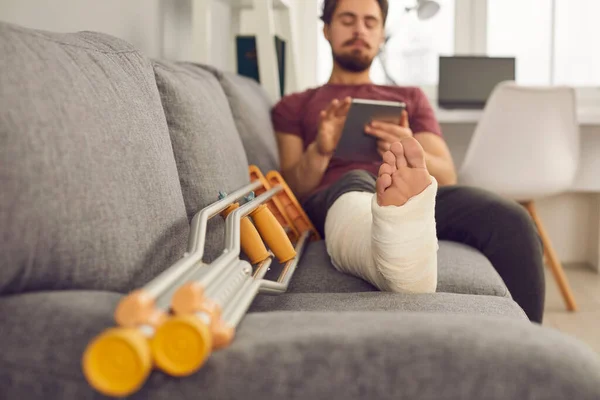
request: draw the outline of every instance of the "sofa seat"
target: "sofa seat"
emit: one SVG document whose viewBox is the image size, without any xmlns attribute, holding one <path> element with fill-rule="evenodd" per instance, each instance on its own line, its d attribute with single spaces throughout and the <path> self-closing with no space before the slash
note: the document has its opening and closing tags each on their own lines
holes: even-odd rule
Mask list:
<svg viewBox="0 0 600 400">
<path fill-rule="evenodd" d="M 597 357 L 586 345 L 552 330 L 533 325 L 523 318 L 428 312 L 424 306 L 419 312 L 372 311 L 323 312 L 261 312 L 248 314 L 242 321 L 233 344 L 229 348 L 214 353 L 200 371 L 187 378 L 174 378 L 154 371 L 142 389 L 130 398 L 135 399 L 239 399 L 246 398 L 277 399 L 389 399 L 480 398 L 491 399 L 525 398 L 564 399 L 577 392 L 577 399 L 600 399 L 600 364 Z M 113 293 L 93 291 L 53 291 L 4 296 L 0 301 L 1 326 L 0 377 L 3 398 L 56 398 L 83 399 L 104 398 L 88 386 L 81 371 L 80 360 L 88 341 L 112 323 L 112 312 L 121 295 Z M 465 296 L 465 302 L 479 302 L 485 296 Z"/>
<path fill-rule="evenodd" d="M 457 293 L 506 297 L 512 298 L 502 279 L 487 258 L 478 251 L 468 246 L 456 242 L 440 241 L 438 255 L 438 283 L 437 292 Z M 341 273 L 332 265 L 326 250 L 324 241 L 317 241 L 308 244 L 291 282 L 288 293 L 347 293 L 376 291 L 379 290 L 366 281 L 348 274 Z M 276 266 L 266 275 L 272 279 L 280 272 L 280 267 Z"/>
</svg>

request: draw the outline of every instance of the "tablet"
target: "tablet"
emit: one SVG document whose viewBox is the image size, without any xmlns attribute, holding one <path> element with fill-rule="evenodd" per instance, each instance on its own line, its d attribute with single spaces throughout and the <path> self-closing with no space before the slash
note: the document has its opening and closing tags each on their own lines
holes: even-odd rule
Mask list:
<svg viewBox="0 0 600 400">
<path fill-rule="evenodd" d="M 353 99 L 349 109 L 339 142 L 333 156 L 342 159 L 363 162 L 376 162 L 381 161 L 381 157 L 377 151 L 377 138 L 369 135 L 364 131 L 365 126 L 371 121 L 376 120 L 400 124 L 402 111 L 406 109 L 406 104 L 402 102 L 371 100 L 363 99 Z"/>
</svg>

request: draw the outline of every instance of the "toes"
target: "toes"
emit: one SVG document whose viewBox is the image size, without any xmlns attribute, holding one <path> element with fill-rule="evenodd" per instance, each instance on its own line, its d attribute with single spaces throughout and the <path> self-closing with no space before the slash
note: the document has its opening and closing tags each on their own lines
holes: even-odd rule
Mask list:
<svg viewBox="0 0 600 400">
<path fill-rule="evenodd" d="M 394 173 L 395 171 L 395 167 L 389 164 L 384 162 L 380 167 L 379 171 L 378 176 L 381 176 L 385 174 L 390 175 Z"/>
<path fill-rule="evenodd" d="M 423 148 L 417 140 L 411 137 L 402 140 L 402 144 L 404 151 L 404 156 L 410 167 L 417 168 L 426 168 L 425 156 Z"/>
<path fill-rule="evenodd" d="M 383 155 L 383 160 L 385 165 L 386 164 L 392 167 L 392 173 L 396 168 L 396 158 L 394 154 L 390 151 L 386 151 Z"/>
<path fill-rule="evenodd" d="M 390 151 L 394 154 L 395 160 L 395 164 L 397 168 L 407 167 L 407 160 L 405 159 L 404 152 L 404 148 L 402 143 L 398 142 L 394 142 L 391 146 Z"/>
<path fill-rule="evenodd" d="M 383 174 L 377 179 L 376 183 L 376 187 L 377 193 L 380 196 L 384 193 L 387 188 L 391 186 L 392 182 L 392 178 L 391 175 L 387 174 Z"/>
</svg>

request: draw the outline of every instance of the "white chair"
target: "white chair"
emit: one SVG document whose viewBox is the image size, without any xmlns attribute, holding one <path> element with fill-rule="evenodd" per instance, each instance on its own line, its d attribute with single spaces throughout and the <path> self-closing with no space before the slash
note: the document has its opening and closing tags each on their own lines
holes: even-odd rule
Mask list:
<svg viewBox="0 0 600 400">
<path fill-rule="evenodd" d="M 463 163 L 459 171 L 459 183 L 483 188 L 520 203 L 528 210 L 539 231 L 544 247 L 545 256 L 564 299 L 568 310 L 575 311 L 577 306 L 564 271 L 534 206 L 534 200 L 568 191 L 573 183 L 578 168 L 579 150 L 579 129 L 576 114 L 576 101 L 574 89 L 566 87 L 524 87 L 511 82 L 503 82 L 496 87 L 490 97 L 470 143 Z"/>
</svg>

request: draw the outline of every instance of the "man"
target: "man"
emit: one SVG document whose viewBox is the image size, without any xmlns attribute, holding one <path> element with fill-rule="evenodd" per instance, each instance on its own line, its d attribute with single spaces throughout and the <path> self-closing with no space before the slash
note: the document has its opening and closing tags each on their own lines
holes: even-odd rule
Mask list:
<svg viewBox="0 0 600 400">
<path fill-rule="evenodd" d="M 505 282 L 515 300 L 525 311 L 531 321 L 541 323 L 544 303 L 544 276 L 541 244 L 534 226 L 527 213 L 520 205 L 480 189 L 457 186 L 455 167 L 432 110 L 422 91 L 417 88 L 374 85 L 369 78 L 370 66 L 384 40 L 384 27 L 388 9 L 388 0 L 325 0 L 323 7 L 324 34 L 331 46 L 335 65 L 328 83 L 320 87 L 286 96 L 273 109 L 272 116 L 280 153 L 282 174 L 301 201 L 310 218 L 324 237 L 333 263 L 339 270 L 362 277 L 383 290 L 418 292 L 434 292 L 437 275 L 437 239 L 460 242 L 478 249 L 489 259 Z M 372 163 L 354 162 L 333 157 L 352 97 L 380 100 L 404 101 L 407 107 L 399 125 L 375 123 L 365 127 L 365 132 L 377 139 L 381 160 Z"/>
</svg>

